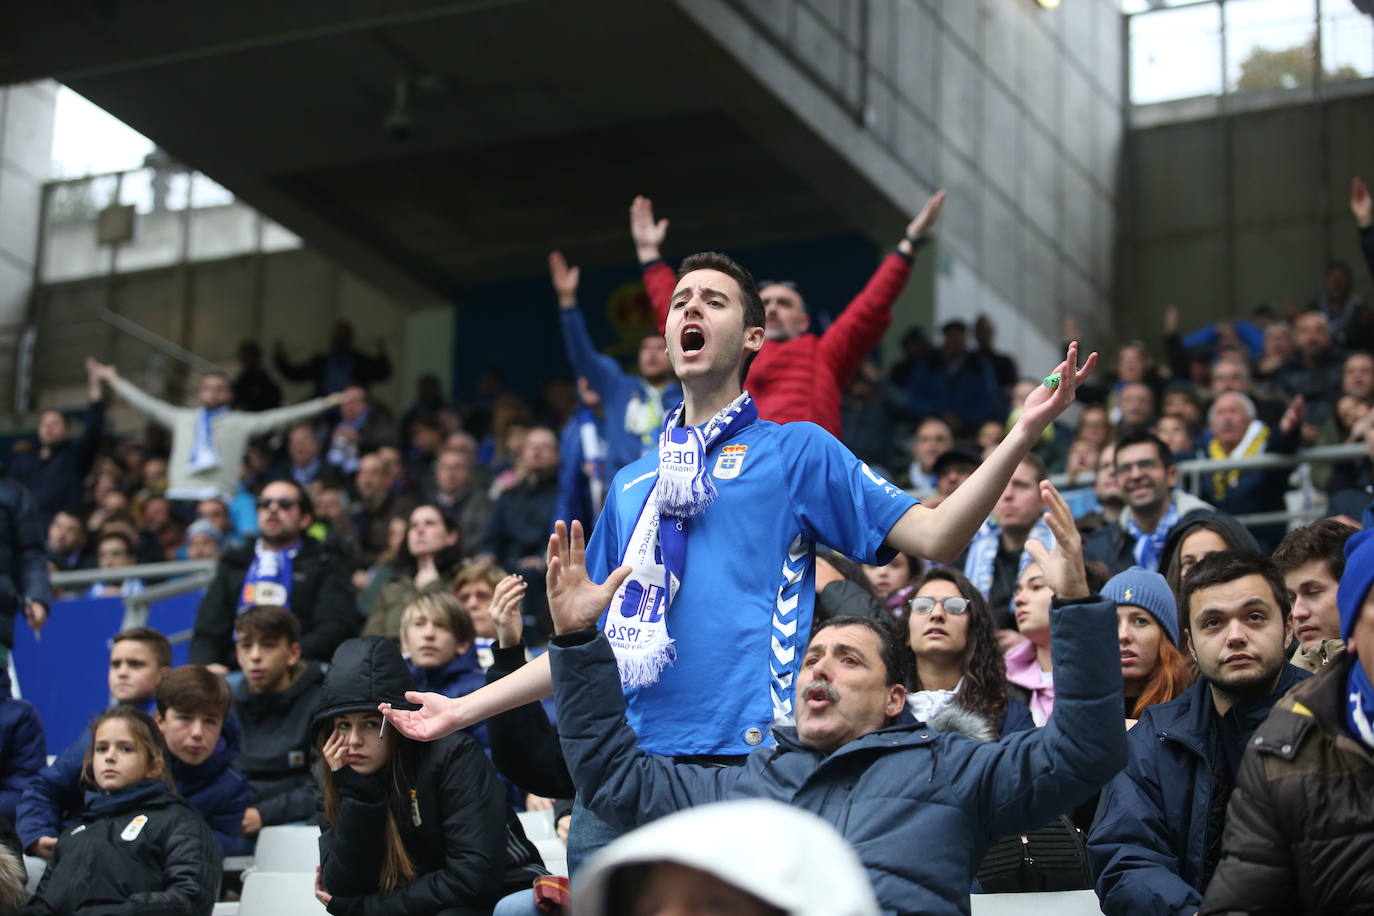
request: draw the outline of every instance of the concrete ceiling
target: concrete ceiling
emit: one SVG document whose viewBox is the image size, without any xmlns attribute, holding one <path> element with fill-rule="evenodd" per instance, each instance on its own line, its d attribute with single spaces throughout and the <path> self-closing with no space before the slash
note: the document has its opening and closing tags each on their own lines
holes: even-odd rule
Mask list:
<svg viewBox="0 0 1374 916">
<path fill-rule="evenodd" d="M 7 4 L 0 14 L 0 84 L 50 76 L 66 83 L 371 281 L 413 306 L 449 300 L 470 283 L 539 271 L 547 248 L 562 245 L 583 263 L 629 261 L 626 208 L 634 193 L 649 193 L 672 222 L 672 252 L 853 230 L 853 206 L 870 206 L 879 196 L 834 163 L 836 158 L 668 0 L 209 0 L 171 5 L 159 0 L 46 0 Z M 399 80 L 406 80 L 411 131 L 403 140 L 385 129 Z"/>
</svg>

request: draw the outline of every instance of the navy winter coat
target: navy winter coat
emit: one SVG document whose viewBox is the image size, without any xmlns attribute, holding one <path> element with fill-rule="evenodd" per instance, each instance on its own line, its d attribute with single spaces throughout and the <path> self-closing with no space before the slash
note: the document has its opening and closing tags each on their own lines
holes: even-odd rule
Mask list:
<svg viewBox="0 0 1374 916">
<path fill-rule="evenodd" d="M 417 691 L 438 693 L 451 698 L 466 696 L 486 685 L 486 679 L 479 662 L 474 645 L 447 665 L 439 669 L 417 667 L 411 662 L 407 663 Z M 478 740 L 484 749 L 490 756 L 490 746 L 486 722 L 479 722 L 462 730 Z"/>
<path fill-rule="evenodd" d="M 28 489 L 0 468 L 0 646 L 13 647 L 14 618 L 22 612 L 22 599 L 35 599 L 51 610 L 54 598 L 48 573 L 45 535 L 35 500 Z"/>
<path fill-rule="evenodd" d="M 12 824 L 16 822 L 18 808 L 23 792 L 46 764 L 46 741 L 40 717 L 32 704 L 25 700 L 10 698 L 10 682 L 7 669 L 0 668 L 0 817 Z"/>
<path fill-rule="evenodd" d="M 1124 765 L 1126 753 L 1114 602 L 1091 599 L 1052 609 L 1051 624 L 1057 662 L 1055 714 L 1044 728 L 1017 732 L 994 744 L 908 722 L 871 732 L 825 755 L 800 744 L 794 727 L 775 727 L 776 746 L 756 748 L 743 766 L 722 768 L 683 764 L 637 751 L 636 736 L 625 720 L 625 703 L 614 656 L 603 634 L 590 630 L 555 637 L 551 655 L 562 746 L 583 803 L 613 826 L 625 831 L 688 806 L 742 798 L 769 798 L 809 810 L 831 823 L 851 843 L 867 870 L 879 902 L 886 912 L 969 913 L 969 887 L 989 844 L 1002 837 L 1034 828 L 1089 798 Z"/>
<path fill-rule="evenodd" d="M 36 444 L 29 452 L 14 456 L 12 463 L 12 476 L 27 487 L 33 495 L 39 512 L 39 520 L 44 530 L 57 511 L 66 511 L 79 515 L 82 508 L 83 482 L 92 467 L 104 430 L 105 400 L 89 402 L 80 435 L 74 439 L 70 438 L 54 446 L 46 459 L 40 456 L 41 447 Z"/>
<path fill-rule="evenodd" d="M 168 755 L 177 794 L 205 817 L 225 855 L 243 855 L 252 852 L 252 840 L 241 836 L 242 818 L 250 800 L 248 781 L 233 765 L 239 749 L 239 725 L 231 715 L 226 719 L 217 748 L 204 763 L 192 767 Z M 56 837 L 85 811 L 85 789 L 81 777 L 83 759 L 92 739 L 88 728 L 48 766 L 41 769 L 24 791 L 19 806 L 16 828 L 25 851 L 40 837 Z"/>
<path fill-rule="evenodd" d="M 1214 706 L 1208 683 L 1201 677 L 1176 700 L 1147 708 L 1129 734 L 1129 763 L 1103 791 L 1088 841 L 1088 853 L 1102 910 L 1107 914 L 1195 914 L 1202 905 L 1205 861 L 1210 839 L 1208 825 L 1213 785 L 1212 767 Z M 1286 664 L 1275 691 L 1265 698 L 1232 708 L 1251 723 L 1243 735 L 1246 742 L 1271 708 L 1292 686 L 1312 675 Z"/>
</svg>

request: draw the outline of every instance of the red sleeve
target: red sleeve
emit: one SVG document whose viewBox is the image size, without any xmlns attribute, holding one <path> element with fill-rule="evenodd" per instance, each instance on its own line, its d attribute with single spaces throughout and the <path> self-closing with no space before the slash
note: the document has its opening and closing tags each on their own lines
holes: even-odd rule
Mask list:
<svg viewBox="0 0 1374 916">
<path fill-rule="evenodd" d="M 847 385 L 862 361 L 878 343 L 891 322 L 891 306 L 907 284 L 913 262 L 900 254 L 890 253 L 883 261 L 863 289 L 819 339 L 819 357 L 831 369 L 836 382 L 842 386 Z"/>
<path fill-rule="evenodd" d="M 663 260 L 656 260 L 643 267 L 643 280 L 649 301 L 656 314 L 659 333 L 664 333 L 672 293 L 676 283 L 675 271 Z"/>
</svg>

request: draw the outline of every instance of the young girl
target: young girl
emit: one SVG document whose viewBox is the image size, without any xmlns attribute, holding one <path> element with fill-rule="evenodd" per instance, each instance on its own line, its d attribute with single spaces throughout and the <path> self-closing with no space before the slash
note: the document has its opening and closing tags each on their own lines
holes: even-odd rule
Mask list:
<svg viewBox="0 0 1374 916">
<path fill-rule="evenodd" d="M 92 727 L 92 744 L 85 756 L 82 779 L 93 789 L 87 795 L 87 812 L 60 837 L 33 900 L 21 911 L 25 914 L 51 914 L 75 912 L 201 914 L 212 913 L 221 877 L 221 855 L 218 844 L 202 816 L 173 793 L 161 733 L 149 715 L 129 706 L 118 706 L 98 716 Z"/>
<path fill-rule="evenodd" d="M 378 636 L 347 640 L 336 650 L 313 726 L 324 765 L 319 770 L 326 825 L 321 837 L 321 866 L 316 897 L 334 914 L 446 914 L 489 913 L 497 900 L 509 894 L 532 910 L 534 879 L 547 873 L 507 804 L 495 771 L 475 740 L 460 732 L 431 743 L 414 742 L 383 726 L 378 702 L 403 703 L 404 693 L 414 687 L 396 643 Z"/>
<path fill-rule="evenodd" d="M 955 567 L 932 568 L 917 582 L 903 622 L 904 640 L 915 656 L 915 674 L 907 703 L 915 717 L 941 729 L 941 712 L 952 707 L 979 717 L 990 741 L 1009 733 L 1034 727 L 1029 710 L 1018 699 L 1008 696 L 1005 666 L 996 635 L 996 625 L 984 596 Z"/>
<path fill-rule="evenodd" d="M 913 590 L 913 582 L 920 575 L 922 561 L 899 552 L 891 562 L 884 566 L 863 565 L 863 570 L 883 606 L 897 621 L 906 615 L 908 602 Z"/>
</svg>

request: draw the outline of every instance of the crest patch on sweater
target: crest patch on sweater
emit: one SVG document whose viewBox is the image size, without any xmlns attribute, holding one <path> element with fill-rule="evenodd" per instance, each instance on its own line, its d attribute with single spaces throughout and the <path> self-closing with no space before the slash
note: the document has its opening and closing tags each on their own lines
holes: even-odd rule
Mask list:
<svg viewBox="0 0 1374 916">
<path fill-rule="evenodd" d="M 740 444 L 730 444 L 722 447 L 718 456 L 712 472 L 713 477 L 724 480 L 737 478 L 742 470 L 748 446 Z"/>
<path fill-rule="evenodd" d="M 133 841 L 138 837 L 148 820 L 147 816 L 141 814 L 134 817 L 124 829 L 121 834 L 121 839 L 128 841 Z"/>
<path fill-rule="evenodd" d="M 305 764 L 305 753 L 300 750 L 293 750 L 288 752 L 287 757 L 288 766 L 292 768 L 302 768 Z"/>
</svg>

